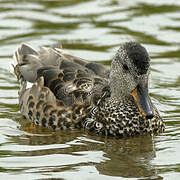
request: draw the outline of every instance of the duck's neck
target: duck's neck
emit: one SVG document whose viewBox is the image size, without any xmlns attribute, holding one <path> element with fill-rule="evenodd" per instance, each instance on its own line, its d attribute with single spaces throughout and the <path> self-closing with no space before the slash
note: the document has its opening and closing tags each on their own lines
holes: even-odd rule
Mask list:
<svg viewBox="0 0 180 180">
<path fill-rule="evenodd" d="M 111 83 L 110 84 L 111 94 L 111 98 L 115 99 L 114 98 L 120 99 L 120 100 L 125 102 L 128 101 L 133 101 L 133 98 L 131 94 L 126 91 L 128 90 L 123 88 L 123 84 L 120 84 L 122 83 L 117 81 L 119 80 L 115 81 Z M 116 82 L 118 83 L 113 83 Z"/>
<path fill-rule="evenodd" d="M 120 94 L 119 96 L 115 95 L 111 95 L 111 99 L 113 99 L 123 103 L 124 104 L 129 104 L 131 102 L 132 104 L 132 101 L 134 105 L 134 101 L 133 97 L 125 94 Z"/>
</svg>

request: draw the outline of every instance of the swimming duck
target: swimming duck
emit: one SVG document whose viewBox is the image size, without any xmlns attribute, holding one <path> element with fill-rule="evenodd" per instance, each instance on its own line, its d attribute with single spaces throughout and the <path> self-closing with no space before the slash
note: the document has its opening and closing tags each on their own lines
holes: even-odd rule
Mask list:
<svg viewBox="0 0 180 180">
<path fill-rule="evenodd" d="M 141 44 L 134 42 L 127 42 L 122 44 L 114 56 L 110 67 L 80 58 L 73 56 L 65 51 L 58 45 L 51 47 L 41 47 L 39 53 L 23 43 L 14 54 L 17 63 L 14 67 L 14 72 L 20 82 L 19 99 L 19 104 L 20 110 L 23 116 L 32 121 L 37 125 L 41 125 L 45 127 L 49 127 L 55 130 L 63 130 L 68 129 L 83 128 L 87 131 L 106 136 L 117 136 L 121 137 L 159 133 L 164 131 L 164 123 L 157 110 L 153 104 L 148 94 L 148 83 L 150 71 L 150 58 L 147 51 Z M 27 82 L 33 83 L 32 88 L 27 88 Z"/>
</svg>

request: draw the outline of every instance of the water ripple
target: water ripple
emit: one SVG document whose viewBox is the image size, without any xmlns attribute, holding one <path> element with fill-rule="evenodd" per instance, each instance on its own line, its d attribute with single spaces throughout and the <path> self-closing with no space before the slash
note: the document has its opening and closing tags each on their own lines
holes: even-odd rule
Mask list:
<svg viewBox="0 0 180 180">
<path fill-rule="evenodd" d="M 157 1 L 149 0 L 119 1 L 111 0 L 107 1 L 97 0 L 71 0 L 51 1 L 45 0 L 41 1 L 1 0 L 0 5 L 0 104 L 0 173 L 2 179 L 14 178 L 15 179 L 46 179 L 50 178 L 67 179 L 119 179 L 130 178 L 135 179 L 139 178 L 144 179 L 170 179 L 179 179 L 180 176 L 179 171 L 180 166 L 179 161 L 180 125 L 180 75 L 179 71 L 180 67 L 180 45 L 179 41 L 180 37 L 180 1 L 169 0 L 167 1 L 161 0 Z M 13 52 L 22 42 L 27 43 L 38 49 L 42 45 L 48 46 L 54 43 L 62 43 L 64 49 L 69 51 L 76 55 L 86 59 L 98 61 L 109 66 L 114 53 L 122 42 L 135 40 L 143 44 L 147 49 L 150 54 L 152 67 L 151 95 L 163 118 L 166 124 L 166 132 L 160 136 L 152 137 L 142 137 L 121 139 L 92 136 L 81 131 L 63 132 L 54 132 L 45 128 L 35 126 L 20 115 L 18 104 L 18 83 L 14 75 L 9 72 Z"/>
</svg>

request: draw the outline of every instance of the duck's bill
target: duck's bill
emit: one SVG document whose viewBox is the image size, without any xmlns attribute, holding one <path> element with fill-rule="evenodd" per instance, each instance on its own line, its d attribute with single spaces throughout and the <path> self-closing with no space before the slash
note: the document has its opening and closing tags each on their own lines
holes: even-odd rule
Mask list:
<svg viewBox="0 0 180 180">
<path fill-rule="evenodd" d="M 148 89 L 143 87 L 140 85 L 139 85 L 132 91 L 132 95 L 136 103 L 141 114 L 145 117 L 149 119 L 152 119 L 154 116 L 154 109 L 152 103 L 148 94 Z"/>
</svg>

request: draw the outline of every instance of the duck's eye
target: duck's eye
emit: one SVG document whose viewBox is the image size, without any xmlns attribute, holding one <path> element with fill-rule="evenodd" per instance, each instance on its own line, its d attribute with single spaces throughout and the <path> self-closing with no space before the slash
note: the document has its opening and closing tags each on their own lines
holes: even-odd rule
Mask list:
<svg viewBox="0 0 180 180">
<path fill-rule="evenodd" d="M 127 71 L 129 70 L 128 66 L 125 64 L 124 63 L 123 68 L 126 72 Z"/>
</svg>

